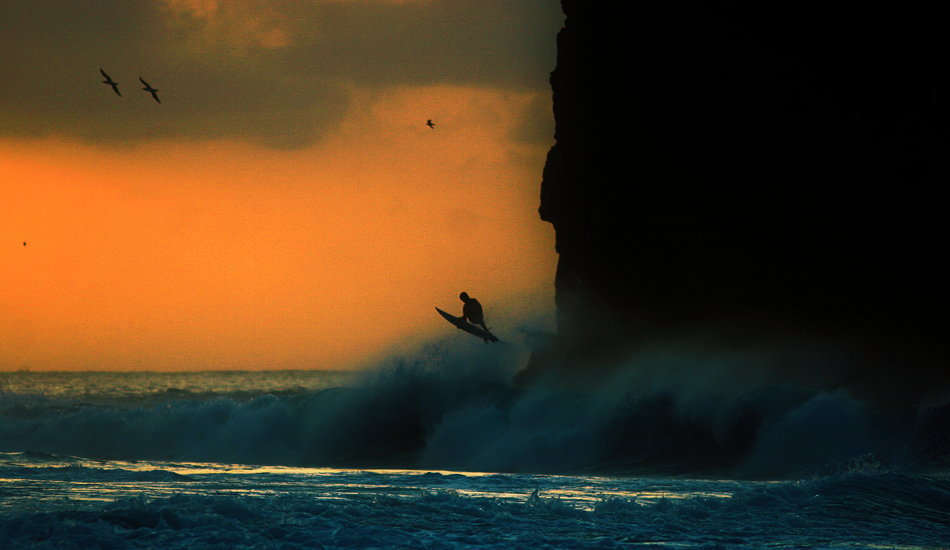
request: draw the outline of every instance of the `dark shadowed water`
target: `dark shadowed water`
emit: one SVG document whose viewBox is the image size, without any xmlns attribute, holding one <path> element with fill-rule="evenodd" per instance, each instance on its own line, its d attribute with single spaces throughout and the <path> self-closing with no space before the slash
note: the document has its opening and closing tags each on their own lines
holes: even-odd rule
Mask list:
<svg viewBox="0 0 950 550">
<path fill-rule="evenodd" d="M 513 388 L 494 348 L 466 344 L 433 347 L 414 359 L 397 359 L 370 371 L 354 374 L 311 371 L 253 373 L 8 373 L 0 375 L 0 548 L 619 548 L 645 544 L 665 548 L 763 547 L 830 548 L 940 548 L 950 542 L 950 483 L 946 476 L 950 434 L 948 408 L 938 403 L 890 409 L 867 405 L 842 392 L 773 386 L 701 395 L 611 385 L 597 392 Z"/>
</svg>

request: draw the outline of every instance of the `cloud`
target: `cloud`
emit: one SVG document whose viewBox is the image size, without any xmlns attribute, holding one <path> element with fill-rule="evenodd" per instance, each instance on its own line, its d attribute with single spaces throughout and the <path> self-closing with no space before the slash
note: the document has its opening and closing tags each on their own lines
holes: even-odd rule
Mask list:
<svg viewBox="0 0 950 550">
<path fill-rule="evenodd" d="M 5 46 L 0 53 L 0 71 L 10 77 L 0 91 L 0 137 L 66 136 L 89 142 L 123 145 L 155 140 L 239 139 L 279 148 L 294 148 L 311 144 L 337 125 L 347 111 L 354 91 L 413 86 L 460 85 L 522 91 L 544 91 L 555 60 L 555 36 L 564 18 L 557 3 L 550 0 L 461 0 L 399 1 L 317 0 L 290 2 L 271 0 L 101 0 L 49 0 L 26 3 L 9 2 L 0 7 L 0 29 Z M 160 90 L 161 105 L 140 89 L 139 76 Z M 101 82 L 100 67 L 119 83 L 121 98 Z"/>
</svg>

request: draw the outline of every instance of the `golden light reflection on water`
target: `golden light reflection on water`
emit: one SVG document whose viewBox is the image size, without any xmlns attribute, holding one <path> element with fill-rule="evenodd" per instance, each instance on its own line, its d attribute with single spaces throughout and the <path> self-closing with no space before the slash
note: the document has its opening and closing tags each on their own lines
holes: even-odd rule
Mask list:
<svg viewBox="0 0 950 550">
<path fill-rule="evenodd" d="M 413 498 L 435 493 L 447 493 L 469 498 L 532 504 L 555 502 L 578 510 L 590 511 L 604 501 L 616 499 L 651 507 L 664 499 L 680 500 L 699 497 L 722 499 L 730 498 L 734 492 L 721 490 L 728 482 L 718 481 L 621 478 L 614 477 L 507 474 L 426 470 L 368 470 L 198 463 L 125 462 L 119 461 L 99 462 L 71 459 L 66 463 L 43 468 L 41 478 L 22 479 L 0 478 L 0 490 L 9 497 L 0 504 L 0 509 L 20 508 L 24 503 L 18 501 L 18 495 L 35 500 L 40 494 L 40 504 L 45 507 L 77 506 L 136 498 L 166 498 L 176 495 L 226 495 L 255 498 L 272 498 L 290 494 L 304 494 L 312 498 L 330 501 L 374 501 L 381 498 Z M 696 490 L 707 484 L 716 490 Z"/>
</svg>

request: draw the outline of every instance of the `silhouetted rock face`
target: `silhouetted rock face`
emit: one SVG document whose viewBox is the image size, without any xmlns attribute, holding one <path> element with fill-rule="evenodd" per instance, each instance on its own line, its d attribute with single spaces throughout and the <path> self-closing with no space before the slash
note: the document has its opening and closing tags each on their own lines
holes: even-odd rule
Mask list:
<svg viewBox="0 0 950 550">
<path fill-rule="evenodd" d="M 919 5 L 860 6 L 860 11 L 799 2 L 672 1 L 633 3 L 618 11 L 588 0 L 561 0 L 567 23 L 558 36 L 558 62 L 551 76 L 557 141 L 549 153 L 542 183 L 540 216 L 555 226 L 559 259 L 556 286 L 559 368 L 539 359 L 520 377 L 524 383 L 546 368 L 567 373 L 614 364 L 620 356 L 649 342 L 679 337 L 698 327 L 727 327 L 733 342 L 779 325 L 844 338 L 873 356 L 884 357 L 882 348 L 904 349 L 945 357 L 947 332 L 947 184 L 950 180 L 950 91 L 945 76 L 950 46 L 938 9 Z"/>
</svg>

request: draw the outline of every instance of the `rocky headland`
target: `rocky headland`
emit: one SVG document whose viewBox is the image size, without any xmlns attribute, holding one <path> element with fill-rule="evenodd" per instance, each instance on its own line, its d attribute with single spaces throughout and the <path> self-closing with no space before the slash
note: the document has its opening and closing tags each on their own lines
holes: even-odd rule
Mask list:
<svg viewBox="0 0 950 550">
<path fill-rule="evenodd" d="M 950 86 L 946 77 L 950 47 L 938 9 L 921 3 L 832 7 L 828 2 L 753 2 L 680 0 L 632 3 L 620 11 L 588 0 L 561 0 L 566 22 L 559 34 L 557 68 L 551 73 L 556 135 L 544 169 L 539 212 L 556 229 L 558 334 L 515 379 L 523 386 L 541 381 L 572 386 L 602 384 L 639 354 L 658 349 L 689 349 L 698 354 L 759 350 L 775 359 L 761 383 L 793 382 L 899 402 L 932 398 L 950 386 L 947 346 L 947 185 L 950 180 Z"/>
</svg>

